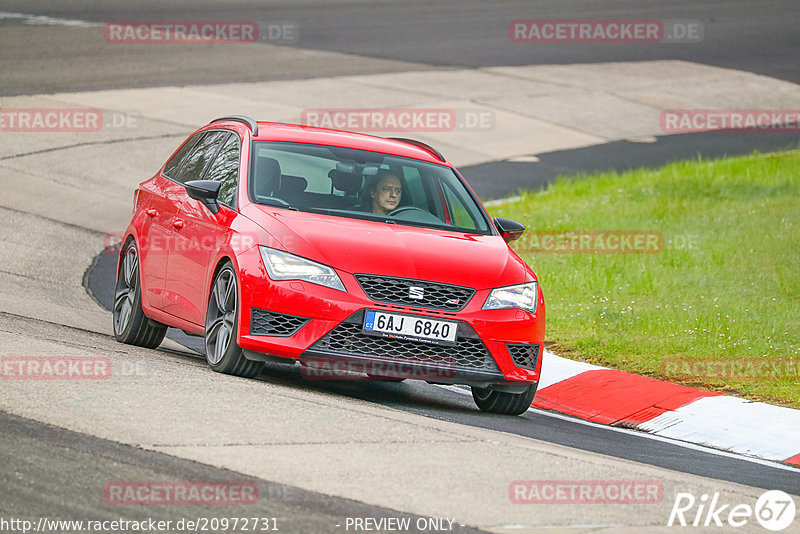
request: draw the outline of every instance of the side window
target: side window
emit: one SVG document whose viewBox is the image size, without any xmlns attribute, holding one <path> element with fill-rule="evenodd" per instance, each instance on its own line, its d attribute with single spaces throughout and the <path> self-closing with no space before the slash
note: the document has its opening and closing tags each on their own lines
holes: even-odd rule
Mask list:
<svg viewBox="0 0 800 534">
<path fill-rule="evenodd" d="M 230 134 L 220 150 L 204 179 L 222 182 L 218 198 L 220 203 L 230 206 L 234 206 L 234 200 L 239 174 L 239 138 L 234 134 Z"/>
<path fill-rule="evenodd" d="M 453 224 L 458 227 L 470 229 L 475 229 L 476 225 L 475 220 L 467 209 L 462 201 L 447 183 L 442 183 L 444 194 L 447 202 L 450 208 Z"/>
<path fill-rule="evenodd" d="M 411 203 L 418 207 L 426 206 L 427 202 L 426 196 L 419 169 L 408 166 L 403 166 L 402 169 L 406 184 L 409 192 Z"/>
<path fill-rule="evenodd" d="M 201 137 L 205 136 L 205 132 L 196 134 L 186 141 L 167 163 L 164 168 L 163 174 L 172 179 L 176 179 L 177 172 L 182 161 L 195 145 Z"/>
<path fill-rule="evenodd" d="M 210 164 L 216 153 L 219 148 L 220 144 L 228 134 L 225 132 L 213 131 L 207 133 L 200 139 L 187 159 L 184 160 L 175 178 L 178 182 L 183 183 L 201 178 L 205 170 Z"/>
<path fill-rule="evenodd" d="M 427 210 L 442 221 L 445 221 L 444 212 L 445 208 L 440 201 L 434 201 L 431 195 L 430 188 L 435 186 L 430 176 L 423 177 L 419 168 L 404 165 L 402 169 L 409 195 L 410 205 Z"/>
<path fill-rule="evenodd" d="M 312 155 L 298 154 L 288 151 L 269 148 L 258 149 L 258 158 L 271 158 L 276 160 L 279 164 L 281 175 L 299 177 L 304 179 L 306 184 L 302 191 L 328 195 L 332 194 L 333 188 L 331 179 L 328 175 L 331 169 L 335 167 L 335 161 L 327 158 Z"/>
</svg>

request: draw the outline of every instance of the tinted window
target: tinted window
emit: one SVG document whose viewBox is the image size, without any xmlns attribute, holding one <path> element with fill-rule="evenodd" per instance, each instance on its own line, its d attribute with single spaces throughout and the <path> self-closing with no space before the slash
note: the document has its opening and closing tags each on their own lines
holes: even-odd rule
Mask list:
<svg viewBox="0 0 800 534">
<path fill-rule="evenodd" d="M 332 180 L 329 174 L 332 168 L 330 160 L 324 157 L 319 157 L 309 154 L 296 153 L 266 148 L 259 151 L 260 157 L 270 157 L 275 158 L 279 161 L 282 175 L 301 177 L 305 180 L 304 191 L 308 193 L 318 193 L 328 195 L 332 193 Z"/>
<path fill-rule="evenodd" d="M 419 169 L 415 168 L 416 167 L 402 166 L 403 174 L 405 178 L 406 185 L 409 191 L 410 196 L 415 205 L 421 205 L 427 201 L 422 180 Z"/>
<path fill-rule="evenodd" d="M 215 131 L 211 132 L 207 132 L 198 142 L 189 156 L 182 164 L 177 174 L 176 180 L 182 183 L 189 181 L 201 179 L 205 170 L 210 164 L 214 157 L 221 143 L 228 135 L 226 132 Z"/>
<path fill-rule="evenodd" d="M 222 183 L 218 198 L 219 202 L 233 207 L 236 189 L 238 181 L 239 159 L 239 148 L 240 142 L 238 136 L 231 134 L 226 140 L 204 178 L 208 180 L 218 181 Z"/>
<path fill-rule="evenodd" d="M 163 173 L 166 176 L 170 178 L 175 179 L 178 170 L 183 159 L 190 151 L 201 137 L 205 136 L 205 133 L 198 133 L 193 136 L 183 144 L 180 148 L 166 164 Z"/>
<path fill-rule="evenodd" d="M 448 184 L 444 182 L 443 188 L 447 203 L 450 210 L 450 217 L 454 225 L 465 228 L 474 228 L 475 220 L 475 214 L 470 212 L 470 207 L 475 205 L 471 199 L 467 200 L 464 195 L 457 192 Z"/>
<path fill-rule="evenodd" d="M 253 144 L 250 197 L 254 202 L 339 216 L 382 220 L 403 224 L 466 231 L 474 233 L 491 233 L 489 219 L 451 167 L 380 153 L 336 147 L 294 143 L 264 142 L 260 141 Z"/>
</svg>

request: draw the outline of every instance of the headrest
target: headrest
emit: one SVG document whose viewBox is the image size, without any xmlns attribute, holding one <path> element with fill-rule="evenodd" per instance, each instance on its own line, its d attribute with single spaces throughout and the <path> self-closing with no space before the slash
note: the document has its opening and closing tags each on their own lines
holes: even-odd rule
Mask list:
<svg viewBox="0 0 800 534">
<path fill-rule="evenodd" d="M 333 169 L 328 174 L 335 189 L 339 190 L 351 195 L 358 193 L 361 188 L 363 180 L 362 175 L 343 171 L 337 169 Z"/>
<path fill-rule="evenodd" d="M 257 196 L 273 196 L 280 190 L 281 184 L 281 169 L 278 161 L 272 158 L 262 156 L 258 156 L 256 161 L 255 184 L 255 192 Z"/>
<path fill-rule="evenodd" d="M 286 175 L 281 176 L 281 193 L 295 194 L 302 193 L 306 189 L 308 182 L 305 178 L 301 177 Z"/>
</svg>

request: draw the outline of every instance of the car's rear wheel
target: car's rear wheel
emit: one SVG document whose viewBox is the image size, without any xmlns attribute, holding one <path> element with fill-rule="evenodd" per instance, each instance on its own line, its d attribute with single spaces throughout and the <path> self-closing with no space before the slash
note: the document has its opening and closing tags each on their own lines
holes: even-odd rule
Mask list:
<svg viewBox="0 0 800 534">
<path fill-rule="evenodd" d="M 139 257 L 135 242 L 132 241 L 122 248 L 120 265 L 118 271 L 112 315 L 115 339 L 120 342 L 148 348 L 155 348 L 162 342 L 167 330 L 166 326 L 150 319 L 144 314 L 141 305 L 141 290 Z"/>
<path fill-rule="evenodd" d="M 531 405 L 537 389 L 538 383 L 533 383 L 526 388 L 524 392 L 514 393 L 494 390 L 490 388 L 471 387 L 474 401 L 481 411 L 507 415 L 519 415 L 525 412 Z"/>
<path fill-rule="evenodd" d="M 231 263 L 226 263 L 219 271 L 216 276 L 210 292 L 206 322 L 205 334 L 206 356 L 207 362 L 214 371 L 249 378 L 258 377 L 264 366 L 264 362 L 255 361 L 247 359 L 236 341 L 239 314 L 238 307 L 238 284 L 236 275 Z"/>
</svg>

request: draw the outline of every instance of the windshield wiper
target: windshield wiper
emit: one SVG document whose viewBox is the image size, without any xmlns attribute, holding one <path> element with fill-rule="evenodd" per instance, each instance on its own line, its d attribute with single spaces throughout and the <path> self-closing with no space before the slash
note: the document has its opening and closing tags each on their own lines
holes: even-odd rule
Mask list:
<svg viewBox="0 0 800 534">
<path fill-rule="evenodd" d="M 292 210 L 298 211 L 298 209 L 286 201 L 282 199 L 275 197 L 268 197 L 270 198 L 258 199 L 260 204 L 273 206 L 282 207 Z"/>
</svg>

